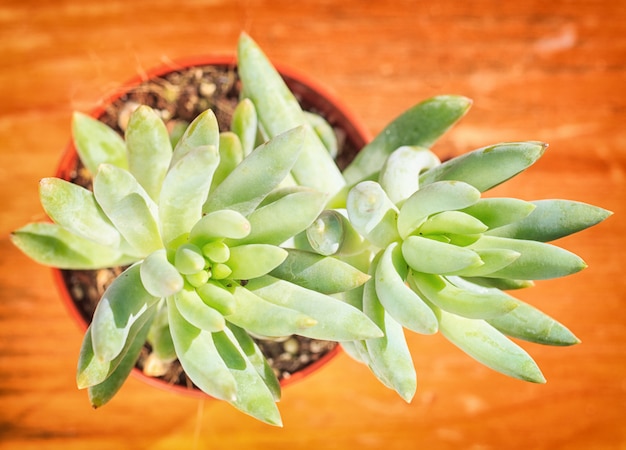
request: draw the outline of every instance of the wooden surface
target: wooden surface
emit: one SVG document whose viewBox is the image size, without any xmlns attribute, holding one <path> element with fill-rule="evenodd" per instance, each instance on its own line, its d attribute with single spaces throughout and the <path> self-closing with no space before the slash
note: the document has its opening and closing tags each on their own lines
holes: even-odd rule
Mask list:
<svg viewBox="0 0 626 450">
<path fill-rule="evenodd" d="M 0 2 L 0 383 L 0 449 L 303 449 L 314 448 L 409 449 L 626 449 L 626 276 L 625 156 L 626 152 L 626 4 L 623 0 L 587 1 L 387 1 L 199 0 L 195 1 L 69 0 L 60 1 L 4 0 Z M 287 388 L 280 406 L 285 425 L 281 430 L 255 422 L 225 404 L 180 397 L 130 380 L 114 400 L 99 411 L 90 410 L 85 393 L 76 390 L 73 376 L 82 335 L 59 301 L 49 270 L 32 263 L 9 244 L 8 232 L 43 215 L 37 199 L 37 180 L 52 174 L 69 137 L 71 111 L 88 111 L 122 82 L 149 67 L 180 57 L 208 53 L 233 53 L 240 30 L 248 30 L 274 60 L 306 72 L 347 103 L 373 133 L 410 105 L 435 94 L 451 93 L 467 95 L 476 101 L 469 115 L 434 149 L 444 157 L 501 141 L 533 139 L 551 143 L 546 155 L 526 173 L 493 193 L 529 199 L 560 197 L 598 204 L 617 213 L 603 224 L 560 243 L 587 260 L 589 269 L 562 280 L 544 282 L 518 295 L 560 319 L 584 341 L 573 349 L 524 345 L 541 366 L 549 383 L 539 386 L 509 379 L 478 365 L 440 337 L 409 337 L 420 382 L 417 395 L 410 406 L 378 383 L 366 369 L 342 354 L 313 377 Z"/>
</svg>

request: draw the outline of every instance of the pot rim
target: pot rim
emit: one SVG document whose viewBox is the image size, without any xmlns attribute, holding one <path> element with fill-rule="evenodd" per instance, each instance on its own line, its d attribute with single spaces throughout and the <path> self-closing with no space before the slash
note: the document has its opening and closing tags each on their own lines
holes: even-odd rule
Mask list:
<svg viewBox="0 0 626 450">
<path fill-rule="evenodd" d="M 345 130 L 359 149 L 372 139 L 371 133 L 349 108 L 326 88 L 305 74 L 283 64 L 274 64 L 278 71 L 289 84 L 296 84 L 317 96 L 322 102 L 320 109 L 334 110 L 342 124 L 349 125 Z M 198 55 L 176 59 L 154 67 L 125 81 L 112 93 L 102 98 L 94 108 L 89 111 L 90 116 L 98 118 L 105 112 L 106 107 L 140 84 L 163 75 L 190 67 L 211 65 L 236 67 L 236 57 L 227 55 Z M 131 374 L 136 378 L 151 386 L 196 398 L 212 398 L 201 390 L 173 384 L 156 377 L 150 377 L 137 368 L 133 368 Z M 84 333 L 89 325 L 83 317 L 74 302 L 67 286 L 61 269 L 52 268 L 53 276 L 57 289 L 70 315 L 79 326 Z M 339 354 L 341 349 L 339 344 L 317 360 L 287 378 L 283 378 L 280 382 L 281 388 L 305 378 L 329 362 Z M 78 156 L 71 137 L 57 165 L 55 176 L 65 179 L 69 178 L 69 168 L 74 167 Z"/>
</svg>

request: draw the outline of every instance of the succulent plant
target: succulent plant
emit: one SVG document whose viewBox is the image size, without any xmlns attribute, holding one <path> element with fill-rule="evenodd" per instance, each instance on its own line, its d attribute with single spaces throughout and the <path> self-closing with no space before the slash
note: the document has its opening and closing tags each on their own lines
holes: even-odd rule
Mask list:
<svg viewBox="0 0 626 450">
<path fill-rule="evenodd" d="M 414 127 L 406 129 L 407 117 L 432 117 L 427 111 L 435 108 L 439 113 L 439 131 L 458 117 L 469 101 L 461 97 L 436 97 L 420 104 L 390 125 L 372 142 L 344 172 L 352 186 L 346 195 L 343 215 L 325 211 L 307 231 L 309 243 L 319 254 L 336 255 L 347 261 L 362 261 L 357 266 L 371 275 L 369 282 L 345 294 L 347 301 L 364 311 L 385 333 L 384 337 L 342 344 L 349 354 L 367 365 L 382 382 L 410 402 L 416 390 L 416 374 L 403 332 L 404 328 L 425 335 L 440 332 L 452 343 L 483 364 L 509 376 L 533 382 L 545 382 L 543 375 L 531 357 L 508 337 L 549 345 L 562 346 L 575 344 L 580 341 L 563 325 L 534 307 L 515 298 L 505 291 L 533 286 L 533 281 L 570 275 L 586 267 L 582 259 L 574 254 L 547 242 L 563 237 L 599 223 L 611 214 L 606 210 L 579 202 L 552 199 L 530 202 L 512 198 L 481 198 L 482 193 L 520 173 L 542 156 L 547 145 L 539 142 L 504 143 L 482 148 L 441 163 L 436 155 L 422 145 L 431 141 L 433 127 L 426 123 L 424 136 L 415 135 L 407 139 Z"/>
<path fill-rule="evenodd" d="M 238 46 L 238 71 L 244 88 L 229 131 L 220 131 L 210 109 L 196 118 L 179 138 L 171 136 L 155 112 L 143 105 L 132 113 L 124 138 L 97 120 L 78 113 L 74 115 L 73 136 L 82 163 L 94 174 L 93 191 L 56 178 L 42 179 L 39 199 L 53 223 L 32 223 L 12 233 L 12 241 L 36 262 L 61 268 L 78 269 L 129 266 L 105 291 L 83 341 L 77 373 L 78 386 L 88 389 L 93 406 L 108 402 L 127 378 L 146 340 L 154 348 L 154 367 L 177 358 L 192 381 L 202 390 L 269 424 L 282 423 L 275 403 L 280 395 L 280 384 L 251 336 L 280 337 L 295 334 L 340 342 L 350 355 L 369 366 L 378 379 L 409 401 L 416 391 L 416 376 L 403 328 L 427 335 L 441 330 L 445 337 L 482 363 L 508 375 L 535 382 L 545 381 L 535 362 L 509 336 L 550 345 L 572 345 L 579 340 L 560 323 L 506 291 L 531 286 L 534 280 L 565 276 L 586 267 L 581 258 L 548 242 L 599 223 L 611 213 L 600 208 L 567 200 L 526 201 L 508 198 L 482 198 L 482 193 L 525 170 L 542 155 L 547 145 L 536 142 L 504 143 L 480 149 L 442 163 L 429 147 L 468 111 L 471 101 L 461 96 L 438 96 L 418 104 L 394 120 L 341 172 L 334 161 L 338 146 L 332 129 L 321 117 L 303 111 L 271 63 L 252 39 L 243 33 Z"/>
</svg>

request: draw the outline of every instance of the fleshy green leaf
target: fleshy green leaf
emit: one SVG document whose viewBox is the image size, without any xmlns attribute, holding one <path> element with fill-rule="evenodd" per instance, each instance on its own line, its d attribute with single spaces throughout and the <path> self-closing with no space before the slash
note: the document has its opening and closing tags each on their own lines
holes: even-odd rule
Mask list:
<svg viewBox="0 0 626 450">
<path fill-rule="evenodd" d="M 277 305 L 302 312 L 315 320 L 316 324 L 299 332 L 298 334 L 316 339 L 339 341 L 359 340 L 368 338 L 381 336 L 381 332 L 372 321 L 360 311 L 350 305 L 332 297 L 302 287 L 292 283 L 269 276 L 251 280 L 246 286 L 250 291 L 264 299 Z"/>
<path fill-rule="evenodd" d="M 522 220 L 530 214 L 535 209 L 535 205 L 529 202 L 513 198 L 482 198 L 471 206 L 462 210 L 464 212 L 477 218 L 491 229 Z"/>
<path fill-rule="evenodd" d="M 405 238 L 416 230 L 430 215 L 446 211 L 463 209 L 476 203 L 480 198 L 480 192 L 470 185 L 466 183 L 457 181 L 443 181 L 430 184 L 421 188 L 405 201 L 401 208 L 398 217 L 398 230 L 401 237 Z"/>
<path fill-rule="evenodd" d="M 128 164 L 129 170 L 154 201 L 158 201 L 162 183 L 169 166 L 172 155 L 172 148 L 167 129 L 163 121 L 152 108 L 141 104 L 131 115 L 125 134 L 126 143 L 128 154 Z"/>
<path fill-rule="evenodd" d="M 285 179 L 301 151 L 302 147 L 302 140 L 305 130 L 300 127 L 281 134 L 256 149 L 238 165 L 224 181 L 211 192 L 204 207 L 204 212 L 210 212 L 225 209 L 232 209 L 246 215 L 252 212 L 271 191 L 275 188 Z"/>
<path fill-rule="evenodd" d="M 443 311 L 439 311 L 440 330 L 447 339 L 466 353 L 484 365 L 509 376 L 527 381 L 538 383 L 545 383 L 545 379 L 537 365 L 529 355 L 520 347 L 511 341 L 496 329 L 485 321 L 465 318 Z"/>
<path fill-rule="evenodd" d="M 345 183 L 341 173 L 327 150 L 311 127 L 295 97 L 290 91 L 280 75 L 255 42 L 247 34 L 242 33 L 239 40 L 238 51 L 238 70 L 243 84 L 244 96 L 250 98 L 255 105 L 262 127 L 272 138 L 296 127 L 302 127 L 302 133 L 300 139 L 302 150 L 292 168 L 293 176 L 300 185 L 311 187 L 321 192 L 332 195 L 340 190 Z"/>
<path fill-rule="evenodd" d="M 488 320 L 489 323 L 501 332 L 509 336 L 544 345 L 561 346 L 567 346 L 580 343 L 580 341 L 571 331 L 551 317 L 532 306 L 517 299 L 518 306 L 509 313 Z"/>
<path fill-rule="evenodd" d="M 147 336 L 147 340 L 152 349 L 152 353 L 159 361 L 173 361 L 177 358 L 169 327 L 167 306 L 165 300 L 162 300 L 156 308 L 157 310 L 155 318 L 149 331 Z"/>
<path fill-rule="evenodd" d="M 244 156 L 241 142 L 236 134 L 231 132 L 222 132 L 220 135 L 220 139 L 219 150 L 220 160 L 212 180 L 211 187 L 211 191 L 215 189 L 232 171 L 243 159 Z"/>
<path fill-rule="evenodd" d="M 127 171 L 108 164 L 102 164 L 99 169 L 94 180 L 94 194 L 97 201 L 105 213 L 118 230 L 131 245 L 139 255 L 144 256 L 162 246 L 157 220 L 158 214 L 157 206 L 133 176 Z"/>
<path fill-rule="evenodd" d="M 212 240 L 224 238 L 241 239 L 245 238 L 251 232 L 251 226 L 248 220 L 239 212 L 227 209 L 223 209 L 208 213 L 201 218 L 192 228 L 189 235 L 189 241 L 197 245 L 202 245 Z"/>
<path fill-rule="evenodd" d="M 425 170 L 429 169 L 438 165 L 440 161 L 436 155 L 429 150 L 423 147 L 407 146 L 402 146 L 391 153 L 385 162 L 379 176 L 379 182 L 393 203 L 397 205 L 404 201 L 419 189 L 419 174 Z"/>
<path fill-rule="evenodd" d="M 371 181 L 365 181 L 358 184 L 350 190 L 347 199 L 347 211 L 350 221 L 354 228 L 376 246 L 384 248 L 399 237 L 397 230 L 398 210 L 378 183 Z"/>
<path fill-rule="evenodd" d="M 241 350 L 246 356 L 248 360 L 254 367 L 263 380 L 270 391 L 275 401 L 278 401 L 281 397 L 281 387 L 274 371 L 257 345 L 251 337 L 242 329 L 232 324 L 228 324 L 228 327 L 239 344 Z"/>
<path fill-rule="evenodd" d="M 483 264 L 475 267 L 468 267 L 455 272 L 456 275 L 460 275 L 464 277 L 475 277 L 486 276 L 502 269 L 513 263 L 520 255 L 520 253 L 509 249 L 482 249 L 484 250 L 475 249 Z"/>
<path fill-rule="evenodd" d="M 194 326 L 202 330 L 213 332 L 223 331 L 225 325 L 225 321 L 222 314 L 204 302 L 196 292 L 195 290 L 189 289 L 183 289 L 175 294 L 174 297 L 178 311 L 185 319 Z"/>
<path fill-rule="evenodd" d="M 218 311 L 224 316 L 232 314 L 236 307 L 236 302 L 231 291 L 225 288 L 221 283 L 210 280 L 208 282 L 196 289 L 196 291 L 203 301 L 208 305 Z"/>
<path fill-rule="evenodd" d="M 288 255 L 283 263 L 270 272 L 270 275 L 325 294 L 332 294 L 347 291 L 362 285 L 368 280 L 369 276 L 343 261 L 332 257 L 326 257 L 315 253 L 294 249 L 287 249 Z"/>
<path fill-rule="evenodd" d="M 48 223 L 31 223 L 11 233 L 11 241 L 24 253 L 39 264 L 65 269 L 86 270 L 103 268 L 129 264 L 135 261 L 136 257 L 125 255 L 116 248 L 99 244 L 73 234 L 56 224 Z"/>
<path fill-rule="evenodd" d="M 343 172 L 348 184 L 355 184 L 360 181 L 367 179 L 379 171 L 388 156 L 395 150 L 402 146 L 419 146 L 428 148 L 466 113 L 471 105 L 471 99 L 459 96 L 437 96 L 422 102 L 411 108 L 395 119 L 380 132 L 374 139 L 359 152 L 354 160 Z"/>
<path fill-rule="evenodd" d="M 384 333 L 383 337 L 365 340 L 369 358 L 370 368 L 381 382 L 398 393 L 405 401 L 410 402 L 415 393 L 417 385 L 417 377 L 402 326 L 397 322 L 385 311 L 376 294 L 375 287 L 375 280 L 371 279 L 364 285 L 363 296 L 363 311 Z M 372 275 L 376 273 L 377 262 L 373 261 L 370 274 Z"/>
<path fill-rule="evenodd" d="M 131 332 L 133 324 L 139 320 L 151 306 L 157 302 L 158 298 L 151 295 L 143 286 L 140 275 L 140 265 L 136 264 L 127 269 L 112 282 L 103 295 L 94 313 L 91 328 L 92 343 L 95 357 L 102 361 L 111 361 L 119 355 L 127 344 L 127 341 L 133 338 Z"/>
<path fill-rule="evenodd" d="M 188 322 L 179 312 L 173 297 L 168 297 L 167 301 L 169 316 L 170 329 L 178 358 L 185 372 L 189 377 L 202 391 L 216 398 L 231 402 L 237 399 L 237 382 L 220 355 L 214 343 L 212 333 L 208 331 L 201 330 Z"/>
<path fill-rule="evenodd" d="M 485 287 L 490 287 L 499 289 L 504 290 L 512 290 L 528 288 L 534 286 L 534 282 L 531 280 L 520 280 L 505 278 L 492 278 L 482 277 L 462 277 L 472 283 Z"/>
<path fill-rule="evenodd" d="M 375 277 L 375 289 L 378 299 L 388 313 L 403 326 L 413 331 L 424 334 L 435 334 L 439 325 L 433 312 L 416 292 L 407 286 L 406 282 L 408 267 L 401 254 L 401 249 L 397 243 L 392 243 L 383 252 L 377 267 Z"/>
<path fill-rule="evenodd" d="M 249 280 L 267 274 L 281 264 L 287 258 L 287 251 L 277 246 L 264 244 L 248 244 L 230 248 L 230 258 L 226 263 L 232 271 L 230 278 L 238 280 Z"/>
<path fill-rule="evenodd" d="M 183 278 L 175 266 L 171 264 L 167 258 L 166 252 L 163 248 L 152 253 L 141 263 L 140 272 L 141 283 L 150 294 L 156 297 L 167 297 L 174 294 L 182 289 L 184 285 Z"/>
<path fill-rule="evenodd" d="M 462 181 L 471 185 L 482 192 L 486 191 L 506 181 L 526 169 L 541 157 L 547 147 L 547 144 L 538 142 L 518 142 L 514 143 L 502 143 L 472 151 L 449 160 L 423 173 L 420 177 L 420 186 L 443 180 L 455 180 Z"/>
<path fill-rule="evenodd" d="M 337 158 L 338 148 L 338 141 L 334 130 L 331 125 L 327 122 L 325 118 L 318 114 L 307 111 L 303 111 L 305 117 L 310 126 L 311 126 L 333 159 Z"/>
<path fill-rule="evenodd" d="M 521 220 L 489 231 L 490 235 L 510 238 L 548 242 L 583 230 L 601 222 L 611 215 L 610 211 L 591 205 L 580 202 L 554 199 L 555 200 L 543 200 L 532 202 L 536 207 L 530 214 Z"/>
<path fill-rule="evenodd" d="M 416 236 L 409 236 L 402 244 L 402 253 L 407 264 L 415 271 L 433 274 L 446 274 L 455 273 L 463 269 L 477 267 L 483 264 L 477 253 L 470 249 L 427 238 Z"/>
<path fill-rule="evenodd" d="M 272 337 L 281 337 L 300 333 L 316 324 L 314 319 L 298 311 L 277 305 L 265 300 L 243 287 L 237 285 L 233 290 L 233 297 L 236 301 L 233 313 L 225 317 L 227 321 L 257 335 Z"/>
<path fill-rule="evenodd" d="M 108 402 L 119 390 L 132 371 L 144 345 L 148 331 L 152 322 L 152 318 L 155 308 L 150 308 L 145 315 L 145 321 L 125 352 L 121 360 L 110 362 L 111 366 L 116 366 L 114 371 L 107 376 L 106 380 L 98 384 L 93 385 L 88 388 L 88 392 L 91 405 L 95 408 L 102 406 Z"/>
<path fill-rule="evenodd" d="M 95 357 L 92 340 L 91 325 L 86 332 L 80 350 L 76 378 L 78 389 L 90 388 L 90 396 L 93 406 L 98 407 L 110 400 L 119 389 L 130 373 L 146 340 L 146 336 L 154 317 L 155 308 L 150 308 L 132 325 L 131 336 L 118 356 L 110 361 L 105 361 Z M 95 388 L 92 394 L 91 388 Z"/>
<path fill-rule="evenodd" d="M 189 152 L 198 147 L 215 147 L 216 151 L 219 149 L 219 128 L 217 120 L 214 113 L 211 109 L 207 109 L 195 118 L 187 128 L 185 132 L 178 142 L 174 150 L 170 164 L 170 167 L 172 167 Z"/>
<path fill-rule="evenodd" d="M 489 229 L 486 225 L 474 217 L 466 213 L 459 211 L 445 211 L 431 215 L 419 228 L 420 235 L 424 235 L 433 234 L 437 235 L 442 234 L 457 234 L 468 235 L 479 234 Z"/>
<path fill-rule="evenodd" d="M 279 245 L 307 228 L 318 216 L 324 207 L 326 195 L 311 189 L 306 188 L 306 190 L 295 191 L 257 209 L 247 217 L 251 226 L 251 234 L 240 240 L 236 241 L 236 245 L 247 243 L 259 243 Z"/>
<path fill-rule="evenodd" d="M 497 289 L 484 289 L 478 292 L 454 285 L 439 275 L 411 272 L 410 281 L 428 300 L 443 310 L 454 314 L 473 319 L 489 319 L 512 311 L 517 305 L 515 299 Z"/>
<path fill-rule="evenodd" d="M 92 174 L 96 174 L 100 165 L 104 163 L 111 164 L 123 169 L 128 169 L 128 164 L 126 150 L 126 146 L 123 139 L 117 132 L 98 120 L 90 116 L 77 112 L 73 113 L 72 129 L 74 142 L 78 154 L 82 162 L 85 166 Z"/>
<path fill-rule="evenodd" d="M 219 156 L 215 147 L 207 146 L 191 149 L 171 167 L 164 180 L 159 201 L 159 210 L 163 242 L 167 243 L 190 231 L 193 226 L 202 218 L 202 208 L 210 187 L 213 174 L 219 162 Z"/>
<path fill-rule="evenodd" d="M 274 394 L 266 384 L 265 380 L 248 359 L 231 329 L 226 328 L 221 332 L 212 334 L 217 349 L 233 376 L 237 386 L 237 398 L 230 403 L 243 412 L 271 425 L 282 426 L 282 421 L 275 400 Z"/>
<path fill-rule="evenodd" d="M 244 156 L 248 155 L 254 150 L 257 133 L 258 119 L 254 105 L 250 99 L 244 98 L 237 105 L 233 113 L 231 124 L 231 131 L 237 135 L 241 144 L 242 151 Z"/>
<path fill-rule="evenodd" d="M 513 262 L 500 270 L 484 275 L 495 278 L 508 278 L 526 280 L 536 280 L 556 278 L 572 274 L 584 269 L 586 265 L 580 257 L 568 251 L 550 244 L 540 242 L 514 239 L 491 236 L 484 236 L 471 245 L 472 249 L 480 250 L 489 249 L 507 249 L 520 253 L 519 257 Z"/>
<path fill-rule="evenodd" d="M 70 232 L 103 245 L 115 248 L 119 246 L 122 237 L 97 203 L 92 192 L 76 184 L 56 178 L 45 178 L 40 181 L 39 191 L 41 203 L 48 216 L 55 222 Z"/>
</svg>

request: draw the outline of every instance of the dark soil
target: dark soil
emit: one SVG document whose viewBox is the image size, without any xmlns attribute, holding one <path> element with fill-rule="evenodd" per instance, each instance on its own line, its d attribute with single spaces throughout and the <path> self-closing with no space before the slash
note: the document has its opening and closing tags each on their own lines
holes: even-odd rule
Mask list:
<svg viewBox="0 0 626 450">
<path fill-rule="evenodd" d="M 145 81 L 107 107 L 99 119 L 121 133 L 134 104 L 145 104 L 159 111 L 170 128 L 181 121 L 189 122 L 206 109 L 211 108 L 216 115 L 221 130 L 229 129 L 232 113 L 239 99 L 240 85 L 235 66 L 200 66 L 169 73 L 162 77 Z M 336 343 L 293 336 L 283 342 L 255 340 L 281 380 L 289 378 L 296 372 L 318 360 L 335 347 Z M 69 291 L 86 322 L 90 322 L 97 304 L 106 288 L 123 269 L 119 267 L 94 271 L 62 271 Z M 335 128 L 339 144 L 338 164 L 342 167 L 353 157 L 357 150 L 354 144 L 346 139 L 346 133 L 337 127 L 334 117 L 314 106 L 296 92 L 297 97 L 304 109 L 321 114 Z M 162 378 L 167 382 L 193 388 L 192 384 L 176 360 Z M 77 161 L 75 170 L 69 175 L 70 181 L 89 187 L 91 183 L 91 176 Z M 151 349 L 147 343 L 135 367 L 141 370 Z M 286 79 L 292 90 L 297 90 L 293 80 Z M 327 109 L 323 104 L 321 109 Z"/>
</svg>

